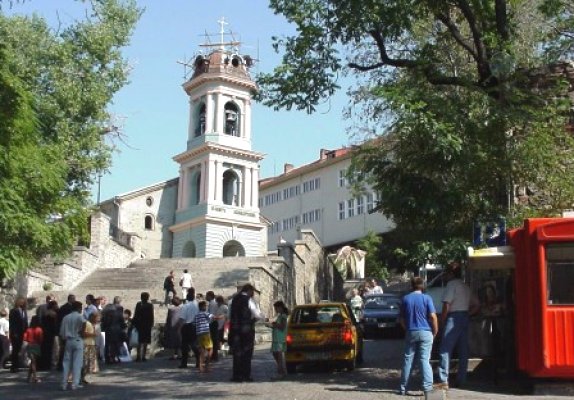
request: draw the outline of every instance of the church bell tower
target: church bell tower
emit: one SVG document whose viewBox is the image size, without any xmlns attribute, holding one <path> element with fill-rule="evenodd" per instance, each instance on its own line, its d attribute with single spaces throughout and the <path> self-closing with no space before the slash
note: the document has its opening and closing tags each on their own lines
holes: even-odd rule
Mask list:
<svg viewBox="0 0 574 400">
<path fill-rule="evenodd" d="M 197 257 L 260 256 L 266 254 L 266 242 L 265 225 L 260 219 L 258 204 L 259 163 L 265 155 L 251 150 L 251 98 L 258 88 L 248 72 L 255 62 L 252 58 L 239 52 L 240 43 L 234 40 L 225 41 L 224 22 L 222 18 L 220 34 L 215 43 L 211 44 L 209 36 L 202 47 L 207 52 L 196 56 L 193 62 L 191 78 L 182 85 L 189 99 L 189 123 L 187 139 L 187 149 L 173 158 L 179 165 L 179 184 L 175 223 L 170 229 L 173 234 L 173 257 Z"/>
</svg>

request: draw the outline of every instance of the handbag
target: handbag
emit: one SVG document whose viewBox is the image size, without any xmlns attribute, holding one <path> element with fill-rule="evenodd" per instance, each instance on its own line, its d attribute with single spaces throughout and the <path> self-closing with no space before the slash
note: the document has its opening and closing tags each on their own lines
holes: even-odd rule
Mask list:
<svg viewBox="0 0 574 400">
<path fill-rule="evenodd" d="M 130 347 L 137 347 L 139 344 L 139 334 L 136 328 L 134 327 L 133 327 L 130 334 L 129 343 Z"/>
<path fill-rule="evenodd" d="M 123 342 L 119 349 L 119 355 L 118 357 L 121 362 L 132 362 L 132 360 L 130 352 L 126 343 L 127 342 Z"/>
</svg>

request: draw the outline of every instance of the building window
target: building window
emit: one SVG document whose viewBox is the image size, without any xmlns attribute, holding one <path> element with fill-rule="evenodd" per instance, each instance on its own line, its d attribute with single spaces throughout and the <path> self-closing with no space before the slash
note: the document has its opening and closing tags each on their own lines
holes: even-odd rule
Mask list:
<svg viewBox="0 0 574 400">
<path fill-rule="evenodd" d="M 346 215 L 345 212 L 345 202 L 339 202 L 338 209 L 338 219 L 340 220 L 344 220 Z"/>
<path fill-rule="evenodd" d="M 574 304 L 574 293 L 571 289 L 574 281 L 574 243 L 570 242 L 547 245 L 545 250 L 546 256 L 547 292 L 547 305 L 570 305 Z"/>
<path fill-rule="evenodd" d="M 347 202 L 347 213 L 349 219 L 355 215 L 355 200 L 353 199 L 349 199 Z"/>
<path fill-rule="evenodd" d="M 346 171 L 344 170 L 339 170 L 339 174 L 338 185 L 340 187 L 346 187 Z"/>
<path fill-rule="evenodd" d="M 367 197 L 366 204 L 367 202 L 367 212 L 371 213 L 374 208 L 374 198 L 373 193 L 368 193 L 366 197 Z"/>
<path fill-rule="evenodd" d="M 310 224 L 316 222 L 320 220 L 321 213 L 320 209 L 316 209 L 307 212 L 302 215 L 302 220 L 303 224 Z"/>
<path fill-rule="evenodd" d="M 299 223 L 301 218 L 297 215 L 289 218 L 282 221 L 282 230 L 285 231 L 295 228 Z"/>
<path fill-rule="evenodd" d="M 144 229 L 147 230 L 152 230 L 154 229 L 153 224 L 153 216 L 149 215 L 146 215 L 144 221 Z"/>
<path fill-rule="evenodd" d="M 320 187 L 320 178 L 316 178 L 311 180 L 310 180 L 303 183 L 303 193 L 309 192 L 314 190 L 318 190 Z"/>
<path fill-rule="evenodd" d="M 364 200 L 363 196 L 359 196 L 361 197 L 357 197 L 356 202 L 357 203 L 356 205 L 357 215 L 361 215 L 364 214 Z"/>
<path fill-rule="evenodd" d="M 149 208 L 150 207 L 152 206 L 154 201 L 153 198 L 154 197 L 148 196 L 146 199 L 146 204 Z"/>
<path fill-rule="evenodd" d="M 270 227 L 268 231 L 270 235 L 278 233 L 281 231 L 281 227 L 279 222 L 273 222 Z"/>
<path fill-rule="evenodd" d="M 239 204 L 240 182 L 239 178 L 236 173 L 232 170 L 226 170 L 223 175 L 223 203 L 227 205 L 238 206 Z"/>
<path fill-rule="evenodd" d="M 283 189 L 283 200 L 285 200 L 299 195 L 300 193 L 300 187 L 299 185 L 295 185 L 288 188 Z"/>
<path fill-rule="evenodd" d="M 197 123 L 195 129 L 194 136 L 196 137 L 200 136 L 204 134 L 206 129 L 206 107 L 204 103 L 201 103 L 198 108 Z"/>
</svg>

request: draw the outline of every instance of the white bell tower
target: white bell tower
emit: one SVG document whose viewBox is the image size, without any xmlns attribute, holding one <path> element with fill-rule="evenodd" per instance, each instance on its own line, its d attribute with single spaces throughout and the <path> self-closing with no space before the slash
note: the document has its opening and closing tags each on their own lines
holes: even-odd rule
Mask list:
<svg viewBox="0 0 574 400">
<path fill-rule="evenodd" d="M 258 88 L 248 72 L 254 61 L 248 55 L 241 55 L 239 49 L 240 43 L 233 40 L 225 42 L 224 19 L 219 20 L 221 28 L 217 43 L 211 44 L 207 35 L 207 43 L 201 46 L 208 51 L 208 55 L 198 55 L 193 62 L 191 78 L 182 85 L 189 98 L 189 125 L 187 139 L 187 149 L 173 158 L 180 166 L 178 197 L 175 223 L 170 229 L 173 233 L 173 257 L 195 257 L 260 256 L 266 253 L 265 224 L 260 221 L 258 202 L 259 163 L 265 155 L 251 150 L 251 98 Z"/>
</svg>

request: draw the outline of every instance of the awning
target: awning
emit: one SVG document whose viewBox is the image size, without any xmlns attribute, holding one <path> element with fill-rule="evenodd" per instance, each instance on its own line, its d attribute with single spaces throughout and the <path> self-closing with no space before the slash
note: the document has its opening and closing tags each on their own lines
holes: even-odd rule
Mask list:
<svg viewBox="0 0 574 400">
<path fill-rule="evenodd" d="M 498 247 L 491 247 L 479 249 L 475 249 L 471 247 L 467 248 L 468 260 L 468 265 L 471 270 L 500 269 L 511 269 L 515 268 L 515 260 L 513 248 L 510 246 L 500 246 Z"/>
</svg>

